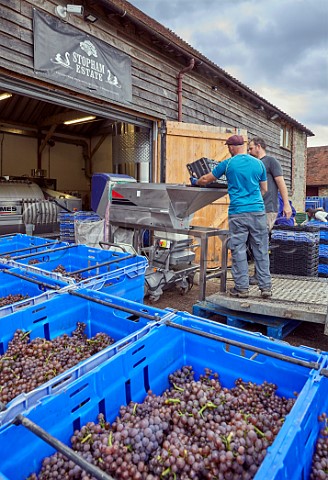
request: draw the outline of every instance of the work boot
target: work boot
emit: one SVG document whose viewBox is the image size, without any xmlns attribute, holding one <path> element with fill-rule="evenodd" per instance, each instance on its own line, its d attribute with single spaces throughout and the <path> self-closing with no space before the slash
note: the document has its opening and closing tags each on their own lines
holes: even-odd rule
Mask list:
<svg viewBox="0 0 328 480">
<path fill-rule="evenodd" d="M 268 298 L 272 297 L 272 290 L 270 289 L 262 289 L 261 292 L 261 297 L 264 298 Z"/>
<path fill-rule="evenodd" d="M 255 276 L 251 276 L 250 278 L 249 276 L 249 284 L 252 285 L 256 285 L 258 284 L 258 280 Z"/>
<path fill-rule="evenodd" d="M 248 289 L 243 290 L 239 290 L 234 287 L 230 289 L 229 290 L 229 295 L 235 297 L 243 298 L 247 298 L 249 296 L 249 292 Z"/>
</svg>

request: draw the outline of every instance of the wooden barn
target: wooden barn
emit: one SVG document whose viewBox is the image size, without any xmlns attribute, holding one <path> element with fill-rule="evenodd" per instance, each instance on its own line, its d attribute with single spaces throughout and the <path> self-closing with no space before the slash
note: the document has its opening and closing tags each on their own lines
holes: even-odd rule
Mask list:
<svg viewBox="0 0 328 480">
<path fill-rule="evenodd" d="M 41 173 L 51 186 L 59 190 L 81 196 L 87 209 L 92 174 L 96 172 L 126 173 L 142 181 L 177 183 L 189 182 L 186 164 L 202 157 L 221 160 L 229 155 L 223 141 L 232 133 L 242 134 L 246 138 L 261 136 L 268 142 L 268 151 L 280 160 L 288 188 L 296 208 L 303 208 L 305 193 L 307 138 L 313 133 L 223 70 L 172 32 L 124 0 L 84 0 L 69 6 L 61 0 L 0 0 L 1 15 L 0 56 L 0 125 L 1 143 L 0 176 L 32 177 L 34 172 Z M 195 222 L 217 227 L 226 225 L 228 199 L 224 198 L 205 214 L 201 212 Z"/>
</svg>

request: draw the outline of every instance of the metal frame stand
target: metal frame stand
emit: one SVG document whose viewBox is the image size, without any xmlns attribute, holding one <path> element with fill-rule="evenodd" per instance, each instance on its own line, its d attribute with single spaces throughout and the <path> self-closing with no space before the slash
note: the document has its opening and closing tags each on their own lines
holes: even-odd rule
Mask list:
<svg viewBox="0 0 328 480">
<path fill-rule="evenodd" d="M 140 224 L 131 225 L 124 222 L 110 221 L 110 226 L 115 226 L 133 230 L 133 246 L 137 252 L 140 252 L 142 243 L 141 238 L 142 230 L 160 230 L 172 233 L 183 234 L 196 237 L 200 239 L 200 256 L 199 271 L 200 275 L 199 282 L 199 300 L 201 301 L 205 300 L 206 290 L 206 283 L 208 279 L 215 278 L 220 278 L 220 292 L 226 292 L 227 268 L 227 247 L 226 249 L 229 231 L 215 228 L 196 226 L 192 226 L 187 229 L 185 228 L 176 228 L 164 226 Z M 207 275 L 206 271 L 208 248 L 208 239 L 212 237 L 219 237 L 222 241 L 221 264 L 220 270 L 218 272 Z M 109 233 L 110 241 L 113 241 L 111 230 Z"/>
</svg>

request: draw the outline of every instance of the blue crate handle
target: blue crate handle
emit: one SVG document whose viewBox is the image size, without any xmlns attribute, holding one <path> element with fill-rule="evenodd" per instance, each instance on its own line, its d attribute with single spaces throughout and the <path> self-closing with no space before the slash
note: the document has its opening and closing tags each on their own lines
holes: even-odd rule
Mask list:
<svg viewBox="0 0 328 480">
<path fill-rule="evenodd" d="M 18 414 L 13 421 L 13 424 L 17 426 L 22 426 L 26 428 L 71 460 L 77 465 L 98 480 L 114 480 L 112 477 L 96 466 L 90 463 L 81 456 L 66 445 L 51 435 L 35 423 L 21 414 Z"/>
<path fill-rule="evenodd" d="M 13 259 L 14 260 L 16 261 L 22 259 L 28 258 L 32 256 L 37 256 L 35 255 L 41 256 L 44 254 L 49 254 L 49 248 L 48 250 L 44 250 L 40 252 L 36 252 L 25 255 L 19 256 L 14 256 Z M 51 253 L 60 251 L 65 250 L 72 249 L 70 248 L 75 248 L 79 245 L 74 245 L 76 244 L 72 245 L 67 245 L 65 246 L 52 249 L 51 248 Z"/>
<path fill-rule="evenodd" d="M 3 252 L 1 252 L 0 256 L 10 255 L 14 253 L 17 253 L 34 249 L 42 248 L 48 246 L 54 246 L 60 242 L 55 242 L 48 243 L 37 245 L 31 245 L 28 247 L 23 248 L 9 251 Z"/>
<path fill-rule="evenodd" d="M 152 315 L 144 312 L 144 307 L 142 304 L 137 311 L 136 306 L 139 306 L 135 302 L 127 301 L 125 302 L 131 304 L 135 308 L 125 307 L 120 304 L 122 298 L 113 296 L 109 298 L 114 300 L 114 302 L 116 297 L 119 301 L 118 303 L 114 303 L 110 301 L 103 300 L 95 297 L 84 294 L 75 290 L 69 290 L 68 293 L 72 295 L 106 306 L 129 313 L 133 315 L 139 316 L 145 318 L 149 320 L 158 321 L 160 317 L 156 314 Z"/>
<path fill-rule="evenodd" d="M 21 274 L 20 274 L 11 270 L 6 269 L 2 269 L 0 272 L 14 276 L 29 282 L 42 286 L 51 290 L 58 290 L 62 287 L 60 286 L 46 283 L 44 280 L 37 279 Z"/>
<path fill-rule="evenodd" d="M 111 265 L 111 264 L 120 262 L 124 260 L 129 260 L 127 259 L 133 258 L 137 256 L 136 254 L 131 254 L 125 256 L 107 261 L 106 262 L 98 263 L 92 266 L 87 267 L 71 272 L 70 275 L 81 273 L 88 271 L 93 270 L 100 267 L 105 266 Z"/>
<path fill-rule="evenodd" d="M 198 335 L 203 337 L 212 339 L 216 341 L 226 343 L 247 350 L 247 349 L 258 353 L 294 364 L 306 367 L 307 368 L 317 370 L 319 371 L 321 368 L 320 363 L 311 361 L 303 360 L 295 357 L 265 349 L 260 347 L 254 346 L 247 343 L 234 340 L 220 336 L 200 330 L 175 323 L 171 319 L 167 319 L 164 317 L 161 322 L 161 323 L 174 328 Z"/>
<path fill-rule="evenodd" d="M 107 282 L 112 280 L 114 275 L 116 279 L 122 279 L 126 276 L 130 278 L 135 278 L 144 274 L 148 265 L 148 260 L 144 257 L 140 257 L 137 263 L 133 264 L 108 272 L 86 279 L 78 283 L 78 288 L 87 288 L 93 290 L 101 290 L 106 283 Z"/>
</svg>

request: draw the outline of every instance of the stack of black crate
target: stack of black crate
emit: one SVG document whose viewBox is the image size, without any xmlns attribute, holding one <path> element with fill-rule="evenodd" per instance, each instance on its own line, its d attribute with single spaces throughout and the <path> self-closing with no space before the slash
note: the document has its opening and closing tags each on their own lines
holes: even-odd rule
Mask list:
<svg viewBox="0 0 328 480">
<path fill-rule="evenodd" d="M 273 228 L 271 233 L 270 246 L 270 271 L 274 274 L 283 274 L 301 276 L 318 277 L 319 251 L 320 229 L 316 226 L 286 226 L 280 225 Z"/>
</svg>

